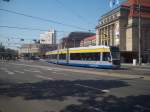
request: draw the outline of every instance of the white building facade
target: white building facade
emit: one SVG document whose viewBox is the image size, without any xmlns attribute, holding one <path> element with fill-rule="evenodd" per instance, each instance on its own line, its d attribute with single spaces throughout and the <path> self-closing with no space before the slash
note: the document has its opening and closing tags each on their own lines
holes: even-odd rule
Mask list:
<svg viewBox="0 0 150 112">
<path fill-rule="evenodd" d="M 42 34 L 40 34 L 40 44 L 56 44 L 56 31 L 55 30 L 51 30 Z"/>
<path fill-rule="evenodd" d="M 19 55 L 22 56 L 28 57 L 31 56 L 35 56 L 40 54 L 40 44 L 24 44 L 20 47 L 19 51 Z"/>
</svg>

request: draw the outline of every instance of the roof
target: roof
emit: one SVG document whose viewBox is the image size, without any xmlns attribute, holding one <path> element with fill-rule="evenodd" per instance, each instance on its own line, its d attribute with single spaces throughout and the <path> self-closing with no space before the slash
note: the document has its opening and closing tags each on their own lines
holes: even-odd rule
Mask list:
<svg viewBox="0 0 150 112">
<path fill-rule="evenodd" d="M 87 32 L 71 32 L 68 37 L 68 39 L 74 39 L 81 40 L 85 38 L 86 37 L 95 35 L 95 33 Z"/>
<path fill-rule="evenodd" d="M 129 0 L 125 2 L 121 5 L 124 6 L 138 5 L 139 4 L 138 1 L 140 1 L 140 3 L 142 6 L 146 6 L 150 7 L 150 0 Z"/>
<path fill-rule="evenodd" d="M 138 7 L 139 3 L 138 1 L 140 1 L 141 7 L 141 17 L 148 18 L 150 18 L 150 0 L 129 0 L 122 5 L 124 6 L 133 7 L 130 9 L 130 13 L 129 16 L 132 17 L 138 17 L 139 15 L 139 13 L 137 9 L 135 8 Z"/>
<path fill-rule="evenodd" d="M 139 4 L 138 1 L 138 0 L 127 0 L 127 1 L 121 3 L 121 5 L 115 8 L 101 16 L 100 20 L 98 21 L 100 21 L 109 16 L 122 10 L 128 10 L 129 11 L 129 15 L 127 16 L 132 17 L 137 17 L 139 15 L 137 10 L 136 9 L 137 5 Z M 141 6 L 141 11 L 142 9 L 141 13 L 141 17 L 148 18 L 150 18 L 150 0 L 139 0 L 140 2 Z M 96 26 L 99 27 L 99 25 Z"/>
<path fill-rule="evenodd" d="M 110 48 L 109 46 L 99 45 L 101 46 L 95 46 L 81 47 L 73 48 L 69 48 L 69 53 L 80 53 L 83 52 L 81 53 L 85 52 L 83 53 L 90 52 L 109 52 L 110 51 L 109 47 Z M 58 54 L 63 53 L 67 53 L 67 49 L 60 49 L 58 53 L 58 50 L 47 52 L 46 55 L 53 54 L 55 54 L 60 53 Z"/>
<path fill-rule="evenodd" d="M 70 50 L 74 50 L 83 49 L 90 49 L 103 48 L 107 48 L 105 49 L 111 48 L 109 46 L 101 45 L 99 46 L 94 46 L 82 47 L 70 48 Z"/>
</svg>

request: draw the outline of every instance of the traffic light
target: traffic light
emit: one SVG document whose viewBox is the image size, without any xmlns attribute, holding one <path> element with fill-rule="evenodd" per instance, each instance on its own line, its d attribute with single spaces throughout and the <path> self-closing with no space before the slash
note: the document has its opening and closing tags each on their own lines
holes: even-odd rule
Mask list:
<svg viewBox="0 0 150 112">
<path fill-rule="evenodd" d="M 24 39 L 20 39 L 20 41 L 24 41 Z"/>
</svg>

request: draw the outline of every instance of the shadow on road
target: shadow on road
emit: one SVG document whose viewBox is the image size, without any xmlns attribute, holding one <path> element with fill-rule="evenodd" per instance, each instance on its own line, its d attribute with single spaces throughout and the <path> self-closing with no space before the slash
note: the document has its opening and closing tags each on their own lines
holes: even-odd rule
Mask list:
<svg viewBox="0 0 150 112">
<path fill-rule="evenodd" d="M 100 90 L 106 89 L 115 88 L 126 86 L 128 86 L 128 84 L 122 81 L 110 80 L 82 80 L 68 81 L 62 80 L 46 81 L 45 79 L 45 81 L 34 83 L 12 84 L 14 83 L 12 83 L 0 82 L 0 95 L 3 95 L 11 97 L 15 97 L 20 96 L 24 97 L 24 99 L 28 100 L 39 99 L 37 100 L 48 99 L 61 100 L 65 100 L 65 97 L 69 96 L 74 97 L 85 97 L 98 96 L 103 94 L 104 93 Z"/>
<path fill-rule="evenodd" d="M 96 99 L 96 97 L 91 97 L 85 100 L 81 100 L 82 104 L 80 105 L 71 105 L 67 107 L 63 110 L 60 112 L 150 112 L 150 95 L 131 96 L 130 96 L 123 98 L 118 98 L 114 96 L 110 96 L 112 95 L 106 97 L 102 97 L 101 99 Z"/>
<path fill-rule="evenodd" d="M 24 98 L 26 100 L 43 100 L 48 99 L 62 101 L 66 100 L 68 96 L 73 97 L 79 97 L 78 102 L 80 102 L 81 103 L 77 105 L 73 104 L 69 105 L 59 112 L 148 112 L 149 110 L 150 105 L 149 98 L 150 100 L 150 95 L 136 96 L 132 96 L 121 98 L 119 98 L 115 96 L 106 96 L 104 92 L 100 90 L 106 89 L 117 88 L 121 87 L 130 86 L 127 82 L 116 80 L 79 80 L 71 81 L 59 80 L 49 81 L 45 80 L 40 82 L 34 83 L 29 83 L 17 84 L 0 81 L 0 95 L 2 95 L 12 97 L 16 97 L 20 96 Z"/>
</svg>

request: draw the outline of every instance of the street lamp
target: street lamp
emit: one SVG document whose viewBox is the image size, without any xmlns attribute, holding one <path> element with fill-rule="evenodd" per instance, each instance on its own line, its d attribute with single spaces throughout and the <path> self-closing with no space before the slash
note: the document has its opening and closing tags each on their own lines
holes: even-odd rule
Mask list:
<svg viewBox="0 0 150 112">
<path fill-rule="evenodd" d="M 142 62 L 140 61 L 142 61 L 141 56 L 141 7 L 140 0 L 138 0 L 138 7 L 139 15 L 139 19 L 138 23 L 139 25 L 138 26 L 139 38 L 138 45 L 139 43 L 138 51 L 139 49 L 138 55 L 138 57 L 139 59 L 138 58 L 139 62 L 138 60 L 140 66 Z"/>
<path fill-rule="evenodd" d="M 75 39 L 71 39 L 73 40 L 73 46 L 76 47 L 76 40 Z"/>
</svg>

